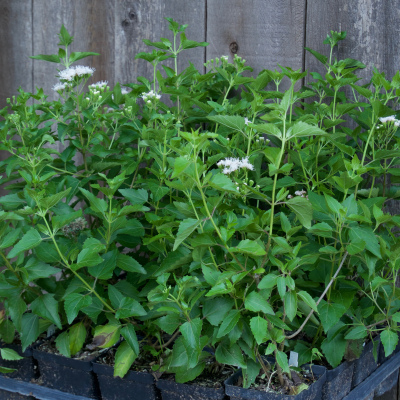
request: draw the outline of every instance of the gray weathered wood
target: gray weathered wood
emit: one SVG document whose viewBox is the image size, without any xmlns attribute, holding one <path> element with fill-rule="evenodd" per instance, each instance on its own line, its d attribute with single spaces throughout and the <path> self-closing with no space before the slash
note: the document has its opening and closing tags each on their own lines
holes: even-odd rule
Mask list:
<svg viewBox="0 0 400 400">
<path fill-rule="evenodd" d="M 19 86 L 28 91 L 32 91 L 32 60 L 28 58 L 32 50 L 32 6 L 31 1 L 21 0 L 16 0 L 12 1 L 0 1 L 0 69 L 1 73 L 0 82 L 0 108 L 6 107 L 6 98 L 16 94 Z"/>
<path fill-rule="evenodd" d="M 207 49 L 207 59 L 228 55 L 232 59 L 234 52 L 245 58 L 249 66 L 254 68 L 253 75 L 264 69 L 279 69 L 277 65 L 288 66 L 294 69 L 299 69 L 303 67 L 303 56 L 306 1 L 302 0 L 293 1 L 287 0 L 246 0 L 207 0 L 207 40 L 210 44 Z"/>
<path fill-rule="evenodd" d="M 181 24 L 188 24 L 187 33 L 187 38 L 199 41 L 205 41 L 205 0 L 194 0 L 190 1 L 172 0 L 167 1 L 161 0 L 122 0 L 115 3 L 115 47 L 116 51 L 115 62 L 115 68 L 116 80 L 122 83 L 130 83 L 136 81 L 137 76 L 143 76 L 152 81 L 153 75 L 152 66 L 146 61 L 141 59 L 135 60 L 136 54 L 140 52 L 151 52 L 151 48 L 145 45 L 141 40 L 146 39 L 157 41 L 161 37 L 172 39 L 172 32 L 168 30 L 168 22 L 163 19 L 169 16 Z M 204 56 L 205 52 L 204 48 L 196 48 L 183 52 L 178 58 L 178 73 L 189 65 L 189 59 L 199 70 L 203 71 Z M 172 68 L 173 60 L 169 60 L 165 63 Z"/>
<path fill-rule="evenodd" d="M 373 65 L 383 71 L 391 78 L 398 69 L 400 58 L 400 44 L 397 27 L 400 16 L 400 0 L 387 1 L 383 0 L 354 0 L 350 2 L 346 0 L 308 0 L 307 13 L 306 46 L 326 54 L 330 47 L 321 43 L 330 30 L 341 31 L 347 31 L 347 38 L 340 43 L 336 55 L 339 59 L 348 57 L 358 59 L 368 67 L 359 74 L 363 77 L 371 77 Z M 305 61 L 306 68 L 314 70 L 318 64 L 312 55 L 306 52 Z"/>
</svg>

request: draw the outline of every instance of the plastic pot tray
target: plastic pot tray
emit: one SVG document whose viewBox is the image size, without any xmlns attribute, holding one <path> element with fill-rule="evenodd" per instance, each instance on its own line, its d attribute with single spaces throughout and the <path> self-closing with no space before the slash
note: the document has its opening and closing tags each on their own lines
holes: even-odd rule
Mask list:
<svg viewBox="0 0 400 400">
<path fill-rule="evenodd" d="M 93 372 L 92 361 L 96 356 L 90 357 L 85 360 L 80 360 L 52 354 L 33 349 L 33 356 L 38 362 L 41 384 L 50 389 L 55 389 L 63 392 L 94 399 L 100 398 L 96 375 Z"/>
<path fill-rule="evenodd" d="M 100 364 L 95 362 L 93 365 L 93 371 L 96 373 L 100 388 L 102 400 L 131 400 L 135 398 L 142 400 L 158 400 L 154 377 L 150 373 L 130 371 L 122 379 L 118 377 L 116 379 L 113 375 L 113 367 L 108 365 Z"/>
</svg>

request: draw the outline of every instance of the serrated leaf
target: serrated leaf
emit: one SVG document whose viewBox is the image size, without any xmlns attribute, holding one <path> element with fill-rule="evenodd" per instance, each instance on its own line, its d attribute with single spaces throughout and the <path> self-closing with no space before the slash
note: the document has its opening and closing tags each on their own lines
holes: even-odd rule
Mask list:
<svg viewBox="0 0 400 400">
<path fill-rule="evenodd" d="M 245 308 L 251 311 L 256 312 L 262 312 L 266 314 L 270 314 L 273 315 L 275 314 L 272 308 L 266 299 L 263 298 L 259 292 L 253 291 L 245 297 Z"/>
<path fill-rule="evenodd" d="M 56 325 L 60 329 L 62 329 L 61 321 L 59 316 L 58 309 L 58 301 L 54 300 L 54 295 L 50 294 L 44 294 L 44 295 L 36 298 L 31 304 L 31 308 L 32 312 L 38 315 L 43 318 L 47 319 Z"/>
<path fill-rule="evenodd" d="M 297 294 L 308 306 L 316 312 L 318 313 L 318 309 L 317 305 L 315 301 L 311 296 L 310 294 L 304 291 L 299 291 Z"/>
<path fill-rule="evenodd" d="M 20 253 L 23 251 L 29 250 L 37 246 L 41 243 L 42 239 L 41 235 L 39 233 L 36 229 L 32 228 L 21 238 L 21 239 L 11 250 L 6 257 L 10 259 L 15 257 Z"/>
<path fill-rule="evenodd" d="M 250 255 L 253 256 L 262 256 L 266 254 L 266 252 L 264 248 L 260 246 L 257 242 L 253 240 L 246 239 L 241 241 L 240 241 L 238 245 L 229 249 L 232 252 L 237 252 Z"/>
<path fill-rule="evenodd" d="M 27 313 L 22 316 L 21 327 L 21 335 L 22 351 L 25 351 L 27 347 L 33 343 L 38 337 L 40 333 L 39 322 L 39 316 L 31 313 Z"/>
<path fill-rule="evenodd" d="M 70 352 L 72 356 L 79 352 L 82 348 L 85 342 L 87 333 L 85 326 L 83 322 L 79 322 L 71 327 L 69 330 L 69 344 Z"/>
<path fill-rule="evenodd" d="M 393 331 L 388 329 L 386 329 L 382 332 L 381 333 L 380 337 L 384 348 L 386 358 L 387 357 L 393 353 L 398 343 L 399 338 L 396 332 Z"/>
<path fill-rule="evenodd" d="M 221 191 L 225 191 L 237 193 L 237 191 L 236 187 L 230 178 L 224 174 L 220 173 L 218 173 L 213 176 L 209 182 L 209 185 Z"/>
<path fill-rule="evenodd" d="M 215 353 L 216 360 L 220 363 L 239 367 L 240 368 L 244 368 L 246 367 L 240 347 L 236 344 L 230 345 L 230 341 L 224 341 L 220 343 Z"/>
<path fill-rule="evenodd" d="M 119 191 L 131 204 L 136 205 L 142 205 L 148 201 L 148 193 L 146 190 L 142 189 L 120 189 Z"/>
<path fill-rule="evenodd" d="M 267 321 L 263 318 L 259 316 L 251 318 L 250 323 L 250 328 L 254 336 L 254 337 L 259 345 L 266 341 L 266 340 L 270 339 L 270 336 L 268 332 L 268 321 Z"/>
<path fill-rule="evenodd" d="M 137 357 L 139 354 L 139 345 L 134 327 L 132 324 L 127 325 L 121 329 L 121 334 L 126 341 L 134 352 Z"/>
<path fill-rule="evenodd" d="M 23 359 L 25 357 L 20 356 L 17 352 L 11 349 L 7 348 L 2 348 L 0 349 L 1 357 L 2 359 L 10 361 L 14 361 Z"/>
<path fill-rule="evenodd" d="M 196 318 L 186 322 L 179 327 L 179 330 L 184 338 L 185 346 L 192 348 L 190 349 L 201 350 L 201 340 L 200 340 L 203 321 L 199 318 Z"/>
<path fill-rule="evenodd" d="M 209 116 L 207 117 L 208 119 L 221 125 L 227 126 L 227 127 L 237 131 L 243 132 L 246 126 L 244 118 L 239 116 L 215 115 L 217 116 Z"/>
<path fill-rule="evenodd" d="M 71 357 L 70 347 L 69 340 L 69 336 L 68 331 L 64 331 L 66 332 L 63 332 L 59 335 L 58 336 L 55 341 L 57 350 L 63 355 L 68 358 Z"/>
<path fill-rule="evenodd" d="M 0 249 L 3 249 L 12 246 L 17 240 L 21 231 L 21 229 L 19 228 L 17 228 L 12 230 L 1 240 L 0 245 Z"/>
<path fill-rule="evenodd" d="M 368 331 L 364 325 L 360 325 L 355 327 L 348 332 L 345 337 L 346 340 L 351 340 L 362 339 L 364 338 L 368 335 Z"/>
<path fill-rule="evenodd" d="M 128 318 L 134 316 L 144 316 L 148 314 L 138 301 L 128 297 L 125 297 L 122 301 L 120 307 L 117 311 L 115 315 L 118 319 Z"/>
<path fill-rule="evenodd" d="M 195 219 L 189 218 L 184 220 L 180 223 L 176 237 L 173 248 L 174 252 L 179 246 L 197 227 L 200 223 L 202 221 Z"/>
<path fill-rule="evenodd" d="M 133 272 L 142 274 L 146 274 L 146 270 L 133 258 L 124 254 L 119 254 L 116 262 L 118 267 L 128 272 Z"/>
<path fill-rule="evenodd" d="M 313 212 L 312 206 L 309 200 L 300 196 L 296 196 L 286 202 L 288 206 L 296 215 L 302 225 L 306 228 L 311 228 L 311 224 Z"/>
<path fill-rule="evenodd" d="M 238 322 L 240 318 L 240 311 L 236 310 L 231 310 L 226 316 L 222 322 L 220 326 L 217 334 L 217 338 L 220 338 L 225 336 L 235 327 Z"/>
<path fill-rule="evenodd" d="M 71 293 L 65 297 L 64 307 L 67 317 L 69 325 L 74 321 L 78 314 L 81 309 L 90 305 L 92 301 L 91 297 L 87 296 L 77 293 Z"/>
</svg>

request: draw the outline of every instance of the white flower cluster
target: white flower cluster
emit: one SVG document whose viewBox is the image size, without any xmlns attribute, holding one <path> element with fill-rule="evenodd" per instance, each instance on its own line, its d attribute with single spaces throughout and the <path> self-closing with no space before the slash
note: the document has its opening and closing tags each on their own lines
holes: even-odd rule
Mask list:
<svg viewBox="0 0 400 400">
<path fill-rule="evenodd" d="M 217 163 L 218 166 L 221 167 L 223 166 L 224 168 L 222 172 L 225 174 L 229 174 L 233 172 L 242 168 L 248 169 L 250 170 L 254 170 L 254 166 L 249 162 L 248 157 L 240 159 L 238 158 L 229 158 L 222 160 Z"/>
<path fill-rule="evenodd" d="M 245 125 L 247 125 L 251 122 L 250 121 L 246 116 L 244 119 Z"/>
<path fill-rule="evenodd" d="M 88 78 L 93 75 L 95 69 L 87 66 L 74 66 L 61 71 L 60 71 L 58 76 L 62 82 L 63 81 L 71 82 L 77 77 L 83 77 Z"/>
<path fill-rule="evenodd" d="M 127 94 L 131 92 L 129 90 L 125 88 L 121 88 L 121 93 L 122 95 L 126 95 Z"/>
<path fill-rule="evenodd" d="M 68 86 L 67 83 L 56 83 L 53 87 L 52 89 L 57 92 L 65 90 L 67 87 Z"/>
<path fill-rule="evenodd" d="M 141 97 L 142 97 L 144 101 L 148 104 L 151 104 L 152 102 L 152 100 L 160 100 L 161 96 L 152 90 L 151 91 L 147 93 L 143 93 Z"/>
<path fill-rule="evenodd" d="M 223 55 L 220 57 L 222 61 L 224 61 L 228 62 L 229 57 L 224 55 Z"/>
<path fill-rule="evenodd" d="M 88 86 L 89 89 L 97 90 L 101 90 L 104 91 L 107 87 L 108 89 L 108 81 L 101 81 L 97 82 Z"/>
<path fill-rule="evenodd" d="M 309 199 L 308 198 L 307 193 L 305 190 L 300 190 L 302 191 L 295 191 L 295 195 L 298 196 L 305 198 Z M 293 198 L 295 196 L 293 196 L 289 194 L 287 197 L 289 199 Z"/>
<path fill-rule="evenodd" d="M 388 122 L 390 123 L 393 122 L 394 126 L 399 127 L 400 125 L 400 120 L 396 119 L 394 115 L 386 117 L 383 117 L 379 118 L 381 123 L 384 124 Z"/>
</svg>

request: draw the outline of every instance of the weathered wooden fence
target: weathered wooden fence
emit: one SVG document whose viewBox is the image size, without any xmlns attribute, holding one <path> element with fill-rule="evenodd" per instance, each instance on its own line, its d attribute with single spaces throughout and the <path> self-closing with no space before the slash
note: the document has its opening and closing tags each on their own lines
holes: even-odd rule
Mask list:
<svg viewBox="0 0 400 400">
<path fill-rule="evenodd" d="M 348 34 L 346 40 L 339 45 L 338 56 L 358 58 L 369 67 L 363 73 L 368 76 L 374 66 L 392 76 L 399 67 L 400 55 L 399 25 L 400 17 L 400 0 L 135 0 L 0 0 L 0 106 L 4 106 L 6 98 L 15 93 L 20 84 L 25 90 L 33 90 L 37 86 L 42 87 L 51 95 L 51 87 L 56 81 L 54 64 L 29 59 L 30 55 L 57 52 L 57 35 L 62 23 L 75 36 L 74 51 L 98 51 L 101 55 L 88 61 L 97 71 L 94 79 L 109 81 L 111 85 L 118 81 L 122 83 L 133 82 L 138 75 L 150 76 L 149 64 L 142 60 L 134 60 L 135 54 L 146 49 L 141 39 L 157 40 L 160 36 L 169 37 L 169 32 L 164 17 L 169 16 L 181 23 L 189 23 L 188 38 L 210 42 L 208 48 L 198 48 L 187 52 L 179 62 L 181 69 L 188 65 L 188 57 L 200 70 L 206 60 L 217 56 L 237 53 L 245 58 L 254 69 L 256 73 L 264 68 L 274 68 L 280 65 L 313 70 L 317 67 L 314 58 L 303 50 L 306 45 L 324 53 L 328 49 L 321 43 L 330 30 L 346 30 Z"/>
<path fill-rule="evenodd" d="M 400 18 L 400 0 L 0 0 L 0 108 L 5 106 L 6 98 L 16 93 L 19 86 L 28 91 L 34 91 L 36 86 L 42 87 L 51 99 L 54 94 L 51 88 L 57 82 L 55 64 L 30 59 L 29 55 L 57 53 L 57 35 L 63 23 L 75 38 L 72 51 L 93 51 L 102 54 L 85 62 L 96 68 L 95 80 L 107 80 L 110 84 L 134 82 L 138 76 L 152 76 L 151 68 L 146 61 L 133 59 L 137 53 L 148 49 L 141 40 L 145 38 L 152 40 L 170 36 L 164 17 L 171 17 L 181 23 L 189 24 L 187 36 L 192 39 L 209 42 L 209 46 L 184 52 L 178 64 L 181 70 L 187 66 L 189 58 L 200 71 L 205 61 L 217 56 L 238 54 L 244 57 L 257 73 L 265 68 L 275 68 L 279 65 L 312 70 L 320 69 L 315 60 L 303 47 L 310 47 L 325 54 L 329 47 L 321 43 L 330 30 L 347 30 L 347 39 L 339 44 L 336 56 L 342 58 L 349 57 L 359 59 L 367 65 L 361 76 L 370 76 L 373 66 L 384 71 L 390 79 L 399 68 L 400 54 L 399 26 Z"/>
</svg>

